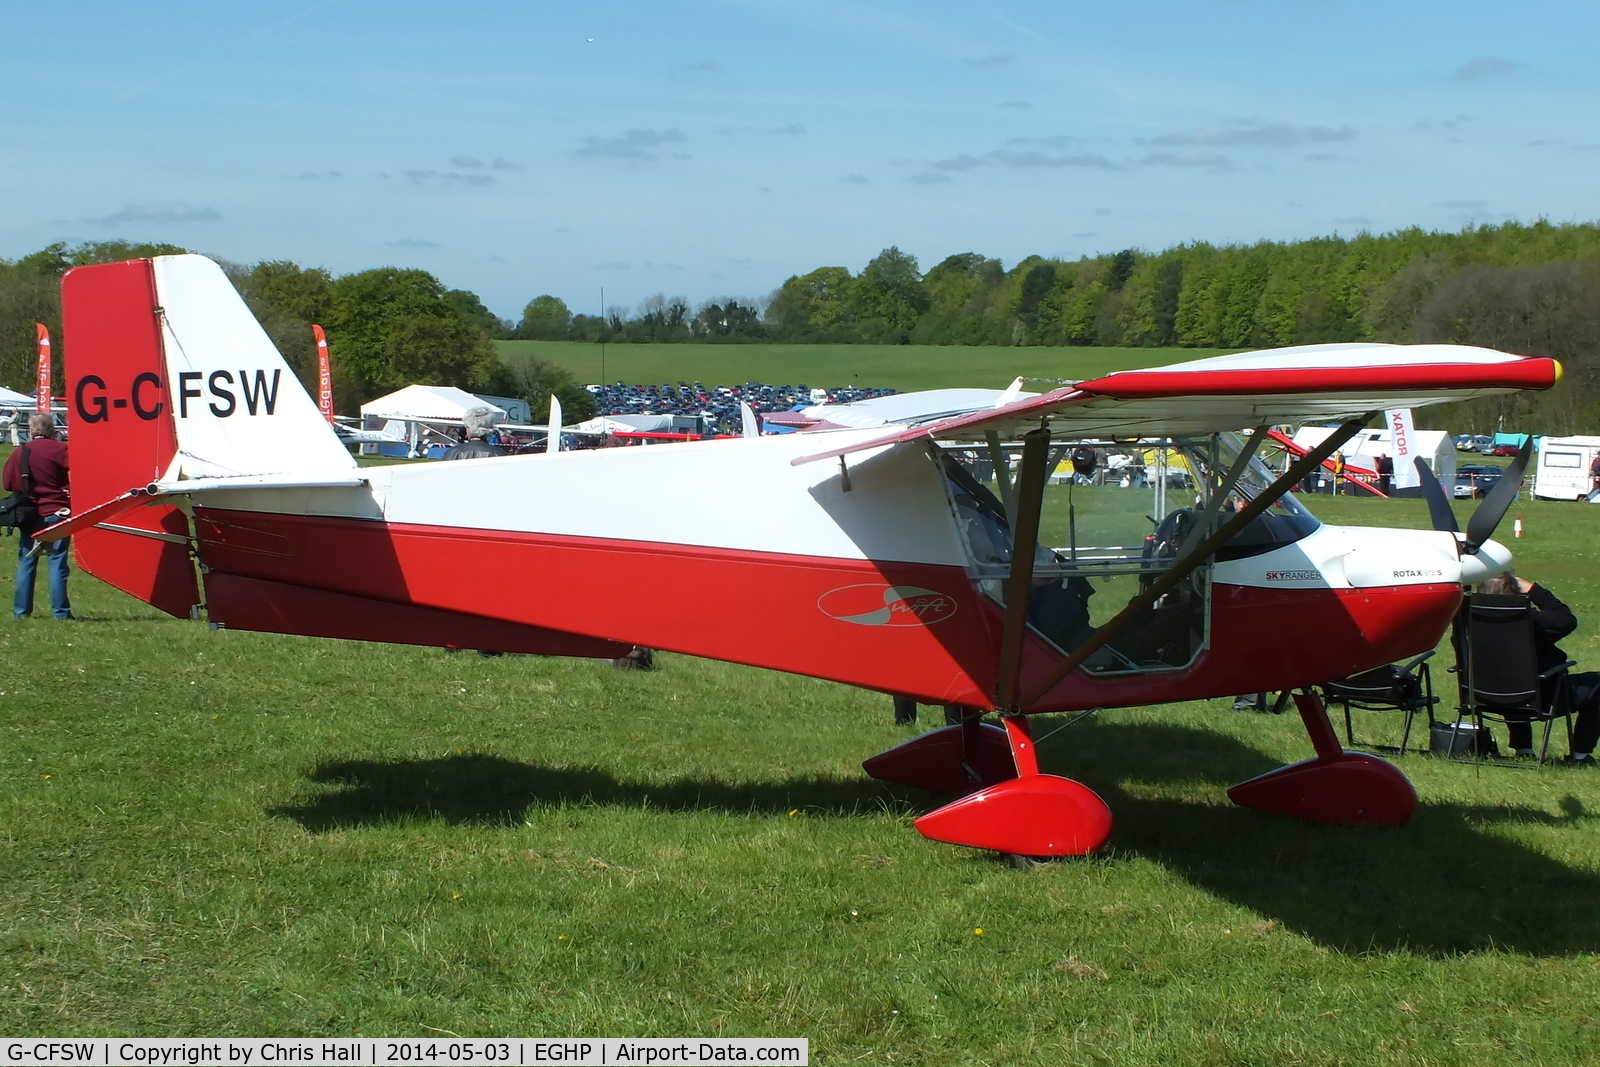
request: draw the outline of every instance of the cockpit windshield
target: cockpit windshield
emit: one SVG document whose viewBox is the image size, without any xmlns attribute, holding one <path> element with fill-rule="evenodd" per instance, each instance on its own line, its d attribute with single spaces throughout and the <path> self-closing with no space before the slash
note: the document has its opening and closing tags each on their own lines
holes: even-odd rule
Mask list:
<svg viewBox="0 0 1600 1067">
<path fill-rule="evenodd" d="M 1320 522 L 1290 493 L 1284 493 L 1216 553 L 1216 560 L 1224 561 L 1258 555 L 1302 539 L 1320 527 Z M 1278 475 L 1261 459 L 1259 452 L 1252 456 L 1221 509 L 1225 516 L 1267 490 Z M 1217 484 L 1225 472 L 1231 468 L 1251 438 L 1235 433 L 1217 434 L 1216 442 L 1217 470 L 1211 484 Z"/>
</svg>

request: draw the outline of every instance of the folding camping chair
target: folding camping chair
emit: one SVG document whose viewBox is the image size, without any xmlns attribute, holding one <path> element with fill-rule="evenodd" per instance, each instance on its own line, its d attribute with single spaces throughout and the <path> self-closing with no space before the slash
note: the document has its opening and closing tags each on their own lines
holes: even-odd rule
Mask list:
<svg viewBox="0 0 1600 1067">
<path fill-rule="evenodd" d="M 1426 661 L 1435 654 L 1431 649 L 1404 664 L 1389 664 L 1321 686 L 1326 703 L 1343 705 L 1347 740 L 1352 748 L 1356 744 L 1353 734 L 1352 708 L 1375 711 L 1401 710 L 1405 715 L 1403 731 L 1398 753 L 1402 755 L 1406 752 L 1414 718 L 1418 711 L 1426 711 L 1430 727 L 1434 724 L 1433 706 L 1440 702 L 1432 690 L 1430 666 Z M 1377 746 L 1391 750 L 1392 746 Z"/>
<path fill-rule="evenodd" d="M 1458 678 L 1460 697 L 1456 725 L 1472 718 L 1481 735 L 1486 721 L 1505 723 L 1545 723 L 1544 735 L 1538 756 L 1539 766 L 1545 761 L 1555 719 L 1565 719 L 1570 748 L 1572 732 L 1572 706 L 1568 673 L 1576 662 L 1570 660 L 1541 672 L 1538 665 L 1532 610 L 1527 598 L 1519 595 L 1473 594 L 1463 609 L 1464 625 L 1458 626 Z"/>
</svg>

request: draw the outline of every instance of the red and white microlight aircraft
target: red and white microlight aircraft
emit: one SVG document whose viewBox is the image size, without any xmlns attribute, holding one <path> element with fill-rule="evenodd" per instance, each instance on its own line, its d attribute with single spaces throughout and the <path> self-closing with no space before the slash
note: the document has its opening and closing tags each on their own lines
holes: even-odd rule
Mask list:
<svg viewBox="0 0 1600 1067">
<path fill-rule="evenodd" d="M 1373 412 L 1552 386 L 1561 371 L 1556 362 L 1458 346 L 1327 345 L 1217 357 L 1156 369 L 1119 372 L 1041 394 L 948 391 L 858 404 L 809 433 L 360 469 L 214 262 L 188 254 L 77 268 L 62 283 L 76 513 L 44 536 L 75 535 L 83 569 L 169 613 L 235 629 L 550 655 L 617 657 L 634 644 L 808 675 L 964 709 L 964 719 L 867 760 L 871 775 L 961 796 L 916 821 L 929 838 L 1036 858 L 1087 853 L 1110 834 L 1110 810 L 1087 786 L 1039 771 L 1028 715 L 1294 689 L 1318 756 L 1234 787 L 1237 803 L 1329 822 L 1402 823 L 1417 803 L 1408 781 L 1390 763 L 1341 749 L 1310 687 L 1433 648 L 1457 610 L 1463 586 L 1509 567 L 1510 553 L 1489 537 L 1521 479 L 1512 472 L 1459 535 L 1442 492 L 1425 472 L 1435 531 L 1322 526 L 1287 490 L 1337 449 Z M 1342 419 L 1342 429 L 1277 475 L 1254 455 L 1268 425 Z M 1111 450 L 1138 465 L 1151 489 L 1045 484 L 1065 454 L 1084 465 Z M 759 591 L 760 617 L 726 612 L 728 590 Z"/>
</svg>

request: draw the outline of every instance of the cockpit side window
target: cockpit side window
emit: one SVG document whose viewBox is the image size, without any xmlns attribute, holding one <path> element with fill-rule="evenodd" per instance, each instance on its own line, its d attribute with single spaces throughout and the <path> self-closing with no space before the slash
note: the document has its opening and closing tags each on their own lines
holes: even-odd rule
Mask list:
<svg viewBox="0 0 1600 1067">
<path fill-rule="evenodd" d="M 1047 485 L 1027 615 L 1029 628 L 1064 654 L 1073 651 L 1133 596 L 1169 567 L 1193 521 L 1193 509 L 1180 509 L 1151 524 L 1151 477 L 1168 478 L 1166 458 L 1151 460 L 1143 448 L 1118 451 L 1119 464 L 1085 463 L 1084 452 L 1106 451 L 1103 445 L 1067 441 L 1051 450 L 1057 462 L 1070 453 L 1100 474 L 1064 473 Z M 1189 664 L 1204 646 L 1209 584 L 1204 567 L 1136 619 L 1087 661 L 1084 668 L 1099 675 L 1179 669 Z M 946 450 L 940 458 L 957 526 L 968 548 L 976 588 L 1003 607 L 1013 551 L 1012 529 L 994 477 L 996 454 Z"/>
<path fill-rule="evenodd" d="M 943 466 L 960 529 L 974 560 L 980 567 L 1009 567 L 1012 549 L 1012 536 L 1005 510 L 999 499 L 952 455 L 943 456 Z"/>
</svg>

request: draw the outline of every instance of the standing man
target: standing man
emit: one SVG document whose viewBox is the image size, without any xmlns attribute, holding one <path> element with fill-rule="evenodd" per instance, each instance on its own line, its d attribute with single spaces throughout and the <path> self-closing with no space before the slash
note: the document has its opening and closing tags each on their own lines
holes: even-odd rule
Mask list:
<svg viewBox="0 0 1600 1067">
<path fill-rule="evenodd" d="M 16 449 L 6 461 L 3 472 L 3 487 L 12 492 L 27 490 L 40 515 L 38 530 L 64 520 L 70 513 L 68 453 L 66 444 L 58 440 L 54 417 L 51 413 L 34 413 L 27 419 L 32 440 Z M 48 542 L 37 542 L 25 531 L 19 539 L 19 557 L 13 613 L 19 619 L 32 615 L 38 555 L 44 555 L 48 562 L 52 613 L 57 620 L 73 620 L 67 591 L 69 538 Z M 29 470 L 28 484 L 24 486 L 21 461 L 26 452 Z"/>
<path fill-rule="evenodd" d="M 1386 496 L 1390 495 L 1394 470 L 1393 460 L 1385 453 L 1381 452 L 1376 456 L 1375 469 L 1377 476 L 1379 491 Z"/>
</svg>

